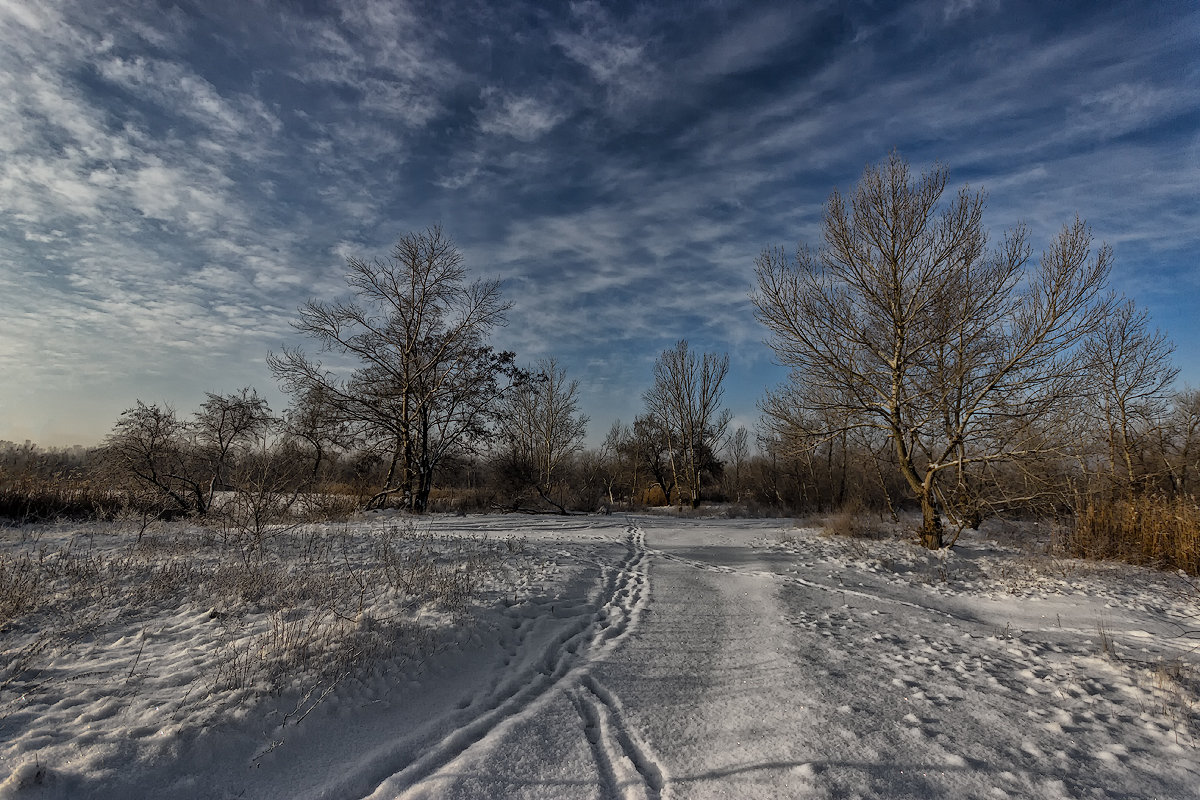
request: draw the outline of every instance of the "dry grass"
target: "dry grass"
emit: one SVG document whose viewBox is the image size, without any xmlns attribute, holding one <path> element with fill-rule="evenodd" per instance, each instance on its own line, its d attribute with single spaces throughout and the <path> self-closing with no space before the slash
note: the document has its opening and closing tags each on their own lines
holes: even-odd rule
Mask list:
<svg viewBox="0 0 1200 800">
<path fill-rule="evenodd" d="M 217 693 L 246 689 L 273 692 L 299 687 L 323 687 L 317 695 L 380 660 L 419 647 L 423 631 L 415 621 L 423 610 L 464 621 L 488 579 L 524 552 L 524 541 L 435 535 L 410 522 L 381 530 L 309 525 L 251 542 L 256 557 L 246 558 L 247 541 L 184 523 L 167 523 L 146 537 L 106 526 L 107 536 L 76 537 L 69 543 L 47 546 L 35 539 L 13 539 L 0 554 L 0 693 L 38 691 L 49 653 L 57 660 L 74 651 L 73 643 L 117 619 L 124 625 L 146 625 L 185 608 L 206 609 L 224 632 L 198 704 Z"/>
<path fill-rule="evenodd" d="M 0 521 L 7 520 L 15 524 L 22 524 L 61 520 L 110 519 L 120 511 L 124 502 L 119 495 L 97 487 L 86 480 L 64 476 L 55 476 L 52 480 L 34 475 L 0 475 Z"/>
<path fill-rule="evenodd" d="M 341 487 L 332 487 L 323 491 L 306 494 L 297 505 L 297 509 L 305 520 L 313 522 L 324 521 L 344 520 L 362 508 L 366 499 Z"/>
<path fill-rule="evenodd" d="M 855 539 L 876 539 L 885 538 L 888 532 L 886 527 L 879 517 L 868 512 L 861 501 L 854 499 L 843 504 L 841 508 L 825 517 L 822 527 L 826 535 L 842 538 Z"/>
<path fill-rule="evenodd" d="M 1177 658 L 1158 663 L 1154 668 L 1154 684 L 1161 706 L 1161 712 L 1172 722 L 1178 739 L 1181 733 L 1194 741 L 1200 733 L 1200 682 L 1194 666 L 1181 659 Z"/>
<path fill-rule="evenodd" d="M 1069 555 L 1086 558 L 1117 560 L 1164 569 L 1182 570 L 1191 575 L 1200 575 L 1200 506 L 1193 497 L 1167 497 L 1160 495 L 1142 495 L 1123 499 L 1090 498 L 1076 517 L 1075 526 L 1065 537 L 1064 548 Z"/>
</svg>

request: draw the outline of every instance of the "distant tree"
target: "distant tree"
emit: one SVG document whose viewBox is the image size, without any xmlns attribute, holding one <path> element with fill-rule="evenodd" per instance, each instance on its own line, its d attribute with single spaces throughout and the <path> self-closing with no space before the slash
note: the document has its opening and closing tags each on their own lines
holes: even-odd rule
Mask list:
<svg viewBox="0 0 1200 800">
<path fill-rule="evenodd" d="M 209 509 L 211 482 L 199 468 L 190 446 L 187 426 L 170 406 L 149 405 L 138 400 L 135 406 L 123 412 L 101 448 L 101 461 L 104 469 L 117 485 L 127 485 L 129 491 L 138 502 L 161 504 L 162 510 L 175 513 L 204 515 Z"/>
<path fill-rule="evenodd" d="M 1079 220 L 1063 229 L 1033 269 L 1026 269 L 1030 254 L 1025 228 L 1017 227 L 989 254 L 983 223 L 984 195 L 963 189 L 943 209 L 940 205 L 948 174 L 941 166 L 913 180 L 907 164 L 894 153 L 884 165 L 868 166 L 849 199 L 834 191 L 825 207 L 823 247 L 816 251 L 803 247 L 790 259 L 778 250 L 766 250 L 757 261 L 757 317 L 772 332 L 770 343 L 782 363 L 791 369 L 790 382 L 780 389 L 798 407 L 821 413 L 815 419 L 877 429 L 890 439 L 895 465 L 923 510 L 922 543 L 931 549 L 943 546 L 941 510 L 948 496 L 945 485 L 956 486 L 997 462 L 1038 457 L 1059 447 L 1040 422 L 1087 395 L 1086 359 L 1080 345 L 1099 328 L 1113 304 L 1104 291 L 1113 255 L 1106 245 L 1093 253 L 1091 231 Z"/>
<path fill-rule="evenodd" d="M 224 395 L 206 393 L 206 399 L 194 416 L 190 431 L 198 450 L 197 454 L 208 464 L 208 496 L 205 506 L 211 506 L 215 492 L 220 489 L 233 488 L 229 473 L 239 456 L 244 456 L 247 449 L 256 444 L 265 445 L 267 436 L 277 422 L 265 400 L 259 397 L 253 388 L 247 387 L 236 393 Z"/>
<path fill-rule="evenodd" d="M 1200 451 L 1200 389 L 1185 388 L 1173 395 L 1170 409 L 1160 430 L 1160 452 L 1165 463 L 1171 490 L 1178 494 L 1189 494 L 1194 492 L 1193 484 Z"/>
<path fill-rule="evenodd" d="M 1107 447 L 1107 460 L 1113 485 L 1124 492 L 1132 491 L 1141 473 L 1148 471 L 1143 455 L 1168 408 L 1170 387 L 1179 370 L 1170 363 L 1174 346 L 1161 331 L 1149 329 L 1147 312 L 1137 310 L 1134 301 L 1130 300 L 1116 307 L 1085 346 L 1092 382 L 1095 388 L 1086 405 L 1104 428 Z"/>
<path fill-rule="evenodd" d="M 554 490 L 563 480 L 571 458 L 581 450 L 588 419 L 578 411 L 579 389 L 577 380 L 567 380 L 565 369 L 553 358 L 538 361 L 533 377 L 514 387 L 500 406 L 498 416 L 498 459 L 508 477 L 518 488 L 531 490 L 542 500 L 564 514 L 566 510 L 560 501 L 554 500 Z"/>
<path fill-rule="evenodd" d="M 635 494 L 656 485 L 660 488 L 667 504 L 671 504 L 671 495 L 676 489 L 677 480 L 674 471 L 674 451 L 667 430 L 658 418 L 649 414 L 634 417 L 634 424 L 623 444 L 625 454 L 632 466 L 631 487 Z"/>
<path fill-rule="evenodd" d="M 329 459 L 331 454 L 351 447 L 354 439 L 352 425 L 339 411 L 337 398 L 332 398 L 322 385 L 316 384 L 293 394 L 291 405 L 284 414 L 283 429 L 287 436 L 311 449 L 312 466 L 309 473 L 314 480 L 319 475 L 322 467 Z"/>
<path fill-rule="evenodd" d="M 749 433 L 744 426 L 739 426 L 729 438 L 726 448 L 726 452 L 731 472 L 727 472 L 727 478 L 731 489 L 730 493 L 736 501 L 740 501 L 744 484 L 746 466 L 751 454 L 749 439 Z"/>
<path fill-rule="evenodd" d="M 806 386 L 804 398 L 797 392 L 768 392 L 759 405 L 764 413 L 761 424 L 774 443 L 775 451 L 802 462 L 806 473 L 805 499 L 813 502 L 818 510 L 841 507 L 847 500 L 849 469 L 849 439 L 858 428 L 850 416 L 828 397 L 822 397 L 816 387 Z"/>
<path fill-rule="evenodd" d="M 435 472 L 443 458 L 488 439 L 497 399 L 514 374 L 513 353 L 498 353 L 486 343 L 493 328 L 504 323 L 511 304 L 502 301 L 499 280 L 468 280 L 461 253 L 437 225 L 422 232 L 406 234 L 395 245 L 388 257 L 369 261 L 349 258 L 347 280 L 354 297 L 329 303 L 313 300 L 302 306 L 295 328 L 316 340 L 322 350 L 351 358 L 358 365 L 347 375 L 339 376 L 294 348 L 267 357 L 272 372 L 291 395 L 319 391 L 328 407 L 355 430 L 361 441 L 383 454 L 388 465 L 382 484 L 367 505 L 381 505 L 390 495 L 400 494 L 403 506 L 414 512 L 425 511 Z"/>
<path fill-rule="evenodd" d="M 654 365 L 654 384 L 642 395 L 649 417 L 656 420 L 667 440 L 673 483 L 679 485 L 681 471 L 694 508 L 700 504 L 702 476 L 706 473 L 712 474 L 720 466 L 713 455 L 722 442 L 731 417 L 728 411 L 721 408 L 724 380 L 728 373 L 729 356 L 706 353 L 701 356 L 691 351 L 686 340 L 680 340 L 673 349 L 664 350 Z"/>
<path fill-rule="evenodd" d="M 632 434 L 627 427 L 618 419 L 613 422 L 597 454 L 598 477 L 603 487 L 609 509 L 616 505 L 617 498 L 633 492 L 636 484 L 637 465 L 632 457 L 629 442 Z"/>
</svg>

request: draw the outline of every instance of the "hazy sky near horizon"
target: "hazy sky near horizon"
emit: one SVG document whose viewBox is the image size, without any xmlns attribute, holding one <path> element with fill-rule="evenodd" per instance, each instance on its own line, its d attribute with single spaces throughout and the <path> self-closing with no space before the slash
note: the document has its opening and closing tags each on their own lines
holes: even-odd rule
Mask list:
<svg viewBox="0 0 1200 800">
<path fill-rule="evenodd" d="M 782 380 L 748 302 L 755 256 L 765 247 L 818 241 L 822 206 L 832 189 L 851 189 L 865 167 L 896 149 L 920 171 L 936 161 L 949 166 L 952 184 L 986 188 L 993 236 L 1024 220 L 1038 252 L 1077 213 L 1115 250 L 1114 288 L 1134 298 L 1177 343 L 1181 381 L 1200 382 L 1200 8 L 1193 2 L 596 2 L 387 2 L 380 0 L 167 3 L 0 0 L 0 400 L 0 439 L 55 445 L 98 442 L 136 398 L 192 411 L 204 395 L 254 385 L 281 411 L 285 403 L 265 366 L 266 352 L 301 342 L 288 325 L 302 301 L 344 295 L 345 258 L 383 255 L 399 235 L 441 222 L 477 276 L 499 276 L 515 308 L 494 342 L 526 362 L 555 355 L 580 382 L 593 442 L 616 417 L 632 421 L 656 356 L 679 339 L 732 355 L 726 402 L 741 423 L 752 424 L 762 391 Z"/>
</svg>

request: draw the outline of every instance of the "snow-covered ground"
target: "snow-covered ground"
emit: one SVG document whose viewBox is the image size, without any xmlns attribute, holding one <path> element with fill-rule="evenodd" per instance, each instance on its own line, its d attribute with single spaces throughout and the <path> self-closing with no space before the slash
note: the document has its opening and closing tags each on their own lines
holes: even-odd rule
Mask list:
<svg viewBox="0 0 1200 800">
<path fill-rule="evenodd" d="M 156 554 L 157 572 L 130 555 L 130 534 L 98 526 L 0 530 L 8 572 L 0 571 L 0 588 L 15 585 L 19 554 L 61 552 L 69 542 L 77 560 L 42 573 L 89 587 L 52 610 L 32 609 L 0 620 L 0 797 L 343 798 L 701 798 L 705 797 L 918 798 L 1200 798 L 1200 706 L 1198 700 L 1200 596 L 1182 577 L 1125 566 L 1087 563 L 1044 555 L 1031 528 L 1015 536 L 997 526 L 965 537 L 952 552 L 929 553 L 906 541 L 832 538 L 792 522 L 644 517 L 435 517 L 398 530 L 398 518 L 377 514 L 345 525 L 294 531 L 268 543 L 299 565 L 275 588 L 213 601 L 213 585 L 238 586 L 215 563 L 200 531 L 177 531 L 135 552 Z M 140 577 L 151 587 L 134 596 L 103 583 Z M 454 593 L 458 562 L 471 563 L 468 592 Z M 374 573 L 365 566 L 386 551 L 394 572 Z M 418 576 L 423 559 L 441 567 Z"/>
</svg>

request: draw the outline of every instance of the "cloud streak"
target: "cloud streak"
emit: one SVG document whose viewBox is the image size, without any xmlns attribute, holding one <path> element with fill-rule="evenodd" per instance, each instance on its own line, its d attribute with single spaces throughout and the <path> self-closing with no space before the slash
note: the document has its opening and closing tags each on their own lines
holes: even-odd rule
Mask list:
<svg viewBox="0 0 1200 800">
<path fill-rule="evenodd" d="M 556 355 L 591 393 L 584 401 L 598 437 L 612 417 L 634 415 L 654 357 L 680 337 L 735 357 L 730 402 L 741 419 L 753 418 L 755 399 L 782 374 L 771 366 L 747 298 L 755 255 L 764 247 L 817 241 L 822 205 L 833 187 L 850 188 L 864 167 L 896 148 L 919 168 L 938 160 L 952 167 L 952 181 L 987 186 L 995 232 L 1024 219 L 1041 243 L 1078 211 L 1118 250 L 1117 285 L 1172 322 L 1186 373 L 1200 380 L 1200 364 L 1184 360 L 1200 346 L 1179 289 L 1197 284 L 1200 93 L 1194 49 L 1200 13 L 1181 2 L 1150 12 L 1140 5 L 922 2 L 884 13 L 853 5 L 784 3 L 492 4 L 471 0 L 436 5 L 355 0 L 320 5 L 215 3 L 185 11 L 132 0 L 100 7 L 78 0 L 36 5 L 0 0 L 0 138 L 0 293 L 8 323 L 0 336 L 1 415 L 47 438 L 84 434 L 93 441 L 137 396 L 193 406 L 202 393 L 255 384 L 272 396 L 263 355 L 295 340 L 289 323 L 301 301 L 343 293 L 344 257 L 381 255 L 400 234 L 441 221 L 478 273 L 501 276 L 516 307 L 498 342 L 526 359 Z"/>
</svg>

